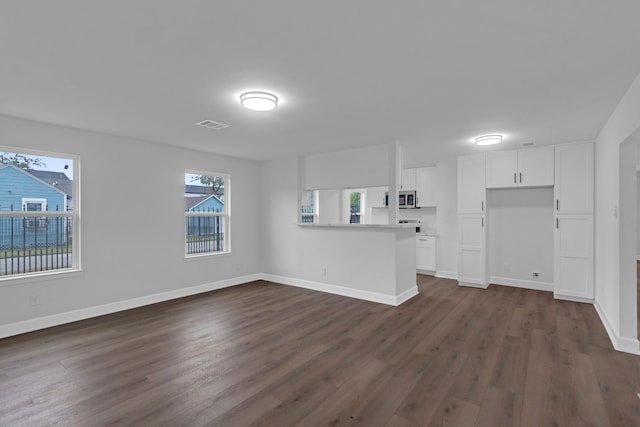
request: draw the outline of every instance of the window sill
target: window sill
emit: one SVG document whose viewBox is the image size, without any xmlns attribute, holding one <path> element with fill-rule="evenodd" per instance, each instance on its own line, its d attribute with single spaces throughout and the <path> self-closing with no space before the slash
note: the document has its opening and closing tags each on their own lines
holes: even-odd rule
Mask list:
<svg viewBox="0 0 640 427">
<path fill-rule="evenodd" d="M 85 271 L 81 269 L 70 269 L 47 271 L 17 275 L 1 276 L 0 279 L 0 287 L 20 285 L 28 282 L 28 283 L 45 281 L 61 279 L 80 275 Z"/>
<path fill-rule="evenodd" d="M 219 252 L 211 252 L 207 253 L 195 254 L 185 255 L 184 258 L 185 261 L 189 261 L 193 260 L 204 259 L 214 257 L 218 257 L 227 256 L 231 254 L 231 251 L 221 251 Z"/>
</svg>

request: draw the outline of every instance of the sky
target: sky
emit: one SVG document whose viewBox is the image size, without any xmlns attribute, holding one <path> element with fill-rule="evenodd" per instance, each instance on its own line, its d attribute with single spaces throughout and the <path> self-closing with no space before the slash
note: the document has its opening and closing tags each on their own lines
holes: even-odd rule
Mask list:
<svg viewBox="0 0 640 427">
<path fill-rule="evenodd" d="M 45 170 L 50 171 L 61 172 L 65 173 L 70 180 L 73 180 L 73 160 L 55 157 L 29 155 L 25 155 L 26 157 L 35 158 L 39 158 L 44 162 L 46 166 L 34 166 L 33 169 L 38 170 Z M 0 153 L 5 154 L 14 154 L 16 153 L 4 151 L 0 151 Z M 65 165 L 68 165 L 68 169 L 64 169 Z"/>
</svg>

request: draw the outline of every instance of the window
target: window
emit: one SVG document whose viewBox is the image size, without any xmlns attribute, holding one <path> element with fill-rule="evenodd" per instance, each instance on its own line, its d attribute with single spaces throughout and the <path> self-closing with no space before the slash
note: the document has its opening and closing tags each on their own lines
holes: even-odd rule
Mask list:
<svg viewBox="0 0 640 427">
<path fill-rule="evenodd" d="M 55 272 L 62 270 L 79 270 L 78 216 L 78 194 L 77 157 L 12 149 L 0 147 L 0 280 L 24 276 Z"/>
<path fill-rule="evenodd" d="M 301 205 L 299 223 L 314 223 L 318 222 L 318 209 L 317 202 L 318 198 L 317 191 L 305 191 L 302 197 Z"/>
<path fill-rule="evenodd" d="M 230 252 L 229 232 L 230 227 L 229 204 L 229 175 L 205 172 L 187 171 L 185 175 L 185 256 L 194 256 Z"/>
<path fill-rule="evenodd" d="M 355 224 L 364 223 L 364 192 L 360 190 L 352 190 L 348 191 L 349 199 L 348 203 L 349 209 L 349 224 Z"/>
</svg>

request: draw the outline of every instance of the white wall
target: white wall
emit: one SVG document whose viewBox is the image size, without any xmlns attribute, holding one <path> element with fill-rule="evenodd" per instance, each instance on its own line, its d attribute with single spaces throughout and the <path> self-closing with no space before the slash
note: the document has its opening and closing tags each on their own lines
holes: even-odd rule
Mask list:
<svg viewBox="0 0 640 427">
<path fill-rule="evenodd" d="M 620 186 L 620 145 L 631 138 L 640 127 L 640 74 L 634 81 L 597 137 L 595 144 L 595 166 L 596 170 L 595 183 L 595 266 L 596 306 L 610 335 L 616 348 L 623 348 L 629 351 L 638 351 L 635 287 L 634 283 L 620 283 L 620 233 L 625 231 L 620 229 L 618 217 Z M 629 297 L 632 292 L 634 297 Z"/>
<path fill-rule="evenodd" d="M 201 285 L 259 273 L 259 216 L 255 212 L 260 195 L 259 164 L 253 161 L 242 160 L 155 144 L 147 142 L 0 116 L 0 145 L 80 155 L 81 172 L 82 273 L 68 275 L 49 276 L 45 279 L 25 278 L 0 282 L 0 327 L 18 322 Z M 231 226 L 232 254 L 185 260 L 184 255 L 184 169 L 229 173 L 231 177 Z M 40 305 L 32 306 L 29 299 L 34 294 L 40 297 Z M 295 218 L 295 206 L 290 211 Z"/>
<path fill-rule="evenodd" d="M 529 287 L 547 290 L 553 290 L 553 244 L 554 240 L 553 229 L 553 188 L 519 188 L 487 190 L 487 234 L 490 282 L 495 283 Z M 538 273 L 539 277 L 533 277 L 532 272 Z"/>
<path fill-rule="evenodd" d="M 308 156 L 304 159 L 305 165 L 304 189 L 321 189 L 354 188 L 389 185 L 389 144 L 380 145 Z"/>
<path fill-rule="evenodd" d="M 640 185 L 638 185 L 638 181 L 640 178 L 640 172 L 636 172 L 636 229 L 637 233 L 636 234 L 636 259 L 640 261 Z M 640 153 L 640 148 L 636 150 Z"/>
</svg>

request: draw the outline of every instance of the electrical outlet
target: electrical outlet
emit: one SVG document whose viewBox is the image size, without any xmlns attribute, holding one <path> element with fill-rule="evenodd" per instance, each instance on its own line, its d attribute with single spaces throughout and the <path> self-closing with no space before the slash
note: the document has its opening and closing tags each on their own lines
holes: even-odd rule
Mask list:
<svg viewBox="0 0 640 427">
<path fill-rule="evenodd" d="M 40 296 L 38 295 L 30 295 L 29 299 L 31 306 L 36 306 L 40 305 Z"/>
</svg>

